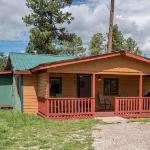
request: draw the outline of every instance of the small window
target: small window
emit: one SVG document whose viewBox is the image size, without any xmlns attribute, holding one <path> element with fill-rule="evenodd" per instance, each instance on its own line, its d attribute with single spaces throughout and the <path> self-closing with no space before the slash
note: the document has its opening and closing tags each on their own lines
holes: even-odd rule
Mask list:
<svg viewBox="0 0 150 150">
<path fill-rule="evenodd" d="M 111 96 L 120 94 L 119 93 L 119 88 L 118 79 L 114 79 L 112 78 L 110 79 L 104 79 L 104 95 Z"/>
<path fill-rule="evenodd" d="M 50 78 L 50 86 L 51 84 L 50 91 L 50 96 L 57 96 L 62 94 L 62 78 L 60 77 L 52 77 L 54 78 Z"/>
</svg>

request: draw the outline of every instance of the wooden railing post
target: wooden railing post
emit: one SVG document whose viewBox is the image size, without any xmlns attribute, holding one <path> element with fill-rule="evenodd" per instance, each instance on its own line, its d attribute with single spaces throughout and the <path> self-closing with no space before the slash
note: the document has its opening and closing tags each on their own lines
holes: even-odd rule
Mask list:
<svg viewBox="0 0 150 150">
<path fill-rule="evenodd" d="M 115 114 L 118 114 L 119 108 L 119 101 L 115 96 Z"/>
<path fill-rule="evenodd" d="M 49 117 L 49 99 L 47 99 L 46 102 L 46 115 L 48 119 Z"/>
<path fill-rule="evenodd" d="M 139 111 L 140 115 L 142 112 L 143 102 L 143 98 L 141 97 L 139 97 Z"/>
</svg>

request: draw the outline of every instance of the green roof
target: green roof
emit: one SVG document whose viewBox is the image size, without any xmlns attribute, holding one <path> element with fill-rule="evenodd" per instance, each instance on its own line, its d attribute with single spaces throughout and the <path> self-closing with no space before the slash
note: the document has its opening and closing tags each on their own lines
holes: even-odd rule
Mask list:
<svg viewBox="0 0 150 150">
<path fill-rule="evenodd" d="M 16 53 L 12 52 L 12 54 L 11 52 L 9 56 L 10 58 L 11 64 L 13 68 L 13 70 L 27 70 L 37 66 L 40 64 L 44 63 L 53 62 L 64 60 L 76 58 L 78 56 L 74 57 L 76 56 L 66 55 L 57 55 L 35 54 L 20 53 Z"/>
</svg>

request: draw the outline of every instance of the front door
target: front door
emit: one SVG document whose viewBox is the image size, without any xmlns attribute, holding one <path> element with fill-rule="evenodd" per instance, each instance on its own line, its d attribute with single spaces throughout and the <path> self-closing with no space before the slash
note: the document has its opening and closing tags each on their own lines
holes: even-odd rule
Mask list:
<svg viewBox="0 0 150 150">
<path fill-rule="evenodd" d="M 77 83 L 78 81 L 77 87 L 78 91 L 77 89 L 79 99 L 81 97 L 91 97 L 91 75 L 81 74 L 80 73 L 77 77 Z"/>
</svg>

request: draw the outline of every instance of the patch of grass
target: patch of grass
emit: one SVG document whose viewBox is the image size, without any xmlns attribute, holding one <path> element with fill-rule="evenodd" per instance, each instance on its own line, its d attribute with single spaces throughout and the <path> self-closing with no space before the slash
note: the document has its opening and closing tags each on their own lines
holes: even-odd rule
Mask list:
<svg viewBox="0 0 150 150">
<path fill-rule="evenodd" d="M 135 119 L 130 119 L 129 122 L 137 122 L 146 123 L 150 123 L 150 118 L 137 118 Z"/>
<path fill-rule="evenodd" d="M 9 150 L 15 150 L 13 149 L 21 150 L 26 149 L 24 150 L 33 149 L 44 149 L 61 150 L 82 150 L 86 149 L 88 150 L 92 150 L 91 128 L 98 123 L 104 123 L 100 120 L 91 119 L 83 120 L 69 120 L 59 121 L 49 120 L 43 119 L 37 116 L 19 113 L 17 112 L 2 110 L 0 110 L 0 150 L 2 149 Z"/>
</svg>

